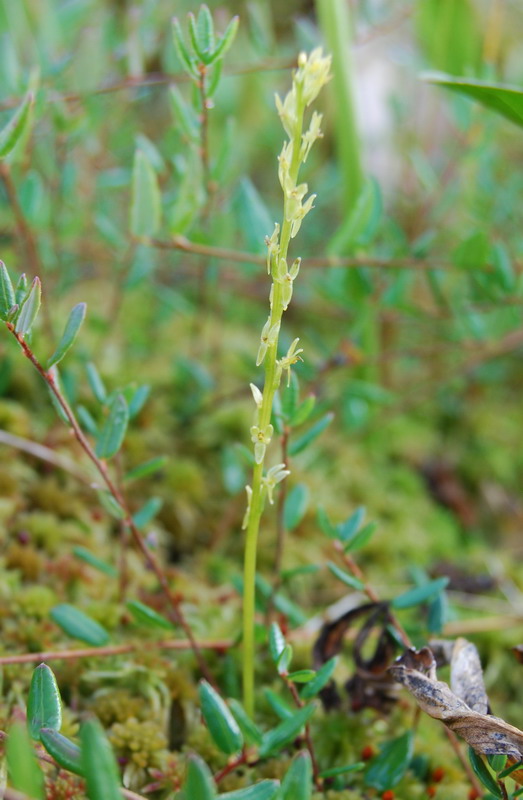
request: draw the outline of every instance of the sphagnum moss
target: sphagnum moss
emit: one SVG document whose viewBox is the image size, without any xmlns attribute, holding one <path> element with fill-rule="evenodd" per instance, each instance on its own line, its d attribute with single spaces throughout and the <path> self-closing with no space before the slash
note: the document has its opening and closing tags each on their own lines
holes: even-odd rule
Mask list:
<svg viewBox="0 0 523 800">
<path fill-rule="evenodd" d="M 308 130 L 304 131 L 304 113 L 330 78 L 330 57 L 323 56 L 321 49 L 316 49 L 308 56 L 304 53 L 300 54 L 291 89 L 283 101 L 276 95 L 276 103 L 281 122 L 288 137 L 279 156 L 278 174 L 284 197 L 282 225 L 276 224 L 273 234 L 267 238 L 267 269 L 272 278 L 270 294 L 270 314 L 262 330 L 256 365 L 265 364 L 265 377 L 263 391 L 251 383 L 256 410 L 251 432 L 255 461 L 251 486 L 246 486 L 248 503 L 243 525 L 246 531 L 244 570 L 243 625 L 243 688 L 245 708 L 250 715 L 254 709 L 254 639 L 255 585 L 257 542 L 261 518 L 266 498 L 272 504 L 274 487 L 290 473 L 285 464 L 277 464 L 265 470 L 266 450 L 272 439 L 273 427 L 270 423 L 274 397 L 285 371 L 290 376 L 290 368 L 299 360 L 302 350 L 298 346 L 299 338 L 293 341 L 286 355 L 278 359 L 278 343 L 282 317 L 292 298 L 293 284 L 300 269 L 300 259 L 295 259 L 290 269 L 287 261 L 290 242 L 297 234 L 305 217 L 313 206 L 315 195 L 311 194 L 305 200 L 308 190 L 307 183 L 298 184 L 298 176 L 301 165 L 305 162 L 313 144 L 321 135 L 321 114 L 313 113 Z"/>
</svg>

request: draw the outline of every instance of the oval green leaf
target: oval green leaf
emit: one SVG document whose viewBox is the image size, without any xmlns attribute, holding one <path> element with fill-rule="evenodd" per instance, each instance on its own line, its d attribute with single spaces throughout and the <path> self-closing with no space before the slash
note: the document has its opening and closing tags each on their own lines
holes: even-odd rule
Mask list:
<svg viewBox="0 0 523 800">
<path fill-rule="evenodd" d="M 309 490 L 305 484 L 297 484 L 289 493 L 285 500 L 283 515 L 284 525 L 287 531 L 292 531 L 301 522 L 307 510 L 309 499 Z"/>
<path fill-rule="evenodd" d="M 280 786 L 279 781 L 271 780 L 267 779 L 253 785 L 219 795 L 219 800 L 271 800 L 276 797 Z M 295 800 L 301 800 L 301 797 L 296 796 Z"/>
<path fill-rule="evenodd" d="M 9 730 L 6 746 L 6 756 L 8 773 L 11 787 L 33 800 L 44 800 L 44 780 L 42 772 L 38 764 L 30 737 L 26 727 L 22 722 L 15 722 Z"/>
<path fill-rule="evenodd" d="M 109 639 L 109 634 L 101 625 L 86 614 L 73 606 L 69 604 L 59 604 L 51 610 L 50 615 L 54 622 L 67 634 L 84 642 L 93 646 L 102 646 L 108 643 Z"/>
<path fill-rule="evenodd" d="M 338 579 L 351 588 L 358 590 L 364 590 L 364 585 L 361 580 L 354 577 L 342 569 L 332 562 L 326 562 L 329 569 Z"/>
<path fill-rule="evenodd" d="M 29 333 L 35 321 L 39 311 L 41 302 L 41 283 L 39 278 L 35 277 L 33 281 L 29 292 L 26 296 L 21 305 L 15 324 L 15 332 L 23 336 Z"/>
<path fill-rule="evenodd" d="M 236 720 L 224 701 L 210 684 L 204 680 L 199 683 L 199 694 L 202 714 L 212 737 L 217 746 L 227 755 L 231 755 L 241 750 L 243 743 L 243 735 Z"/>
<path fill-rule="evenodd" d="M 447 585 L 449 581 L 449 577 L 441 577 L 406 592 L 391 600 L 391 606 L 396 609 L 403 609 L 413 607 L 431 599 L 442 591 Z"/>
<path fill-rule="evenodd" d="M 161 196 L 156 174 L 146 155 L 141 149 L 137 149 L 135 153 L 133 169 L 131 206 L 130 215 L 130 228 L 133 235 L 137 237 L 152 237 L 160 227 L 161 221 Z"/>
<path fill-rule="evenodd" d="M 330 680 L 337 664 L 337 658 L 333 657 L 323 665 L 317 672 L 315 678 L 308 683 L 302 690 L 300 694 L 302 700 L 310 699 L 317 695 L 327 684 Z"/>
<path fill-rule="evenodd" d="M 313 703 L 302 708 L 275 728 L 264 734 L 262 743 L 259 752 L 260 757 L 263 758 L 278 752 L 284 747 L 295 739 L 312 716 L 317 708 Z"/>
<path fill-rule="evenodd" d="M 140 623 L 149 628 L 159 628 L 172 631 L 174 627 L 169 620 L 154 610 L 139 601 L 129 601 L 126 605 L 137 622 Z"/>
<path fill-rule="evenodd" d="M 381 792 L 391 789 L 399 782 L 405 773 L 412 758 L 413 742 L 413 734 L 409 731 L 401 736 L 385 743 L 378 754 L 371 761 L 365 776 L 365 785 L 373 787 Z"/>
<path fill-rule="evenodd" d="M 115 756 L 100 724 L 96 719 L 88 719 L 82 725 L 80 730 L 81 748 L 81 763 L 86 782 L 87 796 L 90 800 L 121 800 L 120 778 Z"/>
<path fill-rule="evenodd" d="M 272 622 L 269 631 L 269 648 L 272 659 L 276 663 L 280 656 L 286 645 L 285 638 L 278 623 Z"/>
<path fill-rule="evenodd" d="M 6 158 L 11 153 L 26 131 L 30 122 L 31 116 L 31 111 L 34 101 L 34 96 L 33 92 L 28 92 L 25 97 L 21 105 L 7 124 L 0 132 L 0 159 Z"/>
<path fill-rule="evenodd" d="M 279 796 L 279 800 L 310 800 L 312 793 L 312 768 L 311 757 L 307 751 L 302 751 L 295 756 L 283 780 Z"/>
<path fill-rule="evenodd" d="M 230 710 L 237 722 L 247 742 L 258 746 L 262 743 L 262 732 L 258 727 L 251 719 L 240 702 L 234 698 L 229 698 L 227 702 Z"/>
<path fill-rule="evenodd" d="M 96 444 L 95 453 L 100 458 L 106 459 L 115 455 L 122 445 L 128 424 L 129 418 L 128 406 L 122 394 L 117 394 L 111 403 L 109 414 L 105 422 Z"/>
<path fill-rule="evenodd" d="M 73 554 L 79 559 L 88 564 L 92 567 L 112 577 L 116 577 L 118 575 L 118 571 L 110 564 L 97 557 L 88 549 L 82 546 L 77 546 L 73 548 Z"/>
<path fill-rule="evenodd" d="M 62 714 L 62 707 L 59 689 L 53 671 L 43 662 L 33 672 L 30 687 L 27 706 L 27 720 L 29 731 L 33 739 L 39 739 L 41 727 L 50 728 L 57 730 L 61 728 Z"/>
<path fill-rule="evenodd" d="M 334 417 L 333 413 L 329 412 L 319 420 L 301 436 L 291 441 L 289 445 L 288 452 L 290 456 L 295 456 L 307 448 L 328 426 L 332 421 Z"/>
<path fill-rule="evenodd" d="M 14 289 L 8 272 L 3 261 L 0 261 L 0 319 L 7 320 L 10 309 L 14 306 L 16 302 Z"/>
<path fill-rule="evenodd" d="M 53 757 L 60 766 L 67 770 L 83 777 L 84 773 L 80 748 L 74 743 L 56 730 L 49 728 L 42 728 L 40 732 L 40 739 L 48 754 Z"/>
<path fill-rule="evenodd" d="M 74 343 L 77 335 L 85 318 L 86 310 L 86 303 L 83 302 L 76 305 L 72 310 L 66 323 L 65 328 L 57 348 L 48 361 L 48 368 L 60 362 Z"/>
<path fill-rule="evenodd" d="M 214 781 L 211 773 L 208 767 L 202 759 L 195 755 L 190 755 L 188 759 L 187 774 L 183 789 L 185 800 L 214 800 L 216 793 Z"/>
<path fill-rule="evenodd" d="M 151 497 L 133 516 L 133 520 L 137 528 L 141 529 L 153 519 L 160 510 L 163 504 L 162 498 L 156 497 Z"/>
</svg>

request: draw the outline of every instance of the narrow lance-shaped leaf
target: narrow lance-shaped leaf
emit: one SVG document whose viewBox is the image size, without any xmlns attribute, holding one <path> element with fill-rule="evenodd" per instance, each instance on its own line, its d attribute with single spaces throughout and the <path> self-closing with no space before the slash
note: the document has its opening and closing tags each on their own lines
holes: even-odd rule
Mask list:
<svg viewBox="0 0 523 800">
<path fill-rule="evenodd" d="M 312 767 L 310 755 L 307 751 L 303 751 L 294 758 L 283 780 L 279 797 L 280 800 L 310 800 L 312 793 Z"/>
<path fill-rule="evenodd" d="M 219 795 L 219 800 L 273 800 L 278 793 L 280 785 L 278 781 L 272 780 L 262 780 L 259 783 Z M 295 800 L 301 800 L 301 797 L 296 796 Z"/>
<path fill-rule="evenodd" d="M 251 744 L 260 745 L 262 741 L 262 732 L 251 719 L 239 701 L 234 698 L 228 698 L 228 705 L 240 728 L 247 742 Z"/>
<path fill-rule="evenodd" d="M 102 380 L 94 363 L 89 362 L 86 367 L 87 380 L 96 399 L 102 404 L 106 403 L 107 392 Z"/>
<path fill-rule="evenodd" d="M 15 331 L 22 336 L 28 335 L 35 321 L 38 314 L 41 302 L 41 283 L 39 278 L 35 277 L 31 285 L 31 289 L 22 304 L 15 324 Z"/>
<path fill-rule="evenodd" d="M 190 141 L 195 142 L 198 140 L 198 124 L 193 112 L 184 99 L 180 91 L 175 85 L 169 88 L 169 94 L 174 117 L 182 132 Z"/>
<path fill-rule="evenodd" d="M 380 752 L 370 763 L 365 778 L 365 785 L 373 787 L 382 792 L 392 789 L 401 779 L 405 773 L 412 758 L 413 742 L 412 732 L 410 731 L 386 743 L 382 747 Z"/>
<path fill-rule="evenodd" d="M 6 747 L 7 766 L 10 784 L 14 789 L 33 800 L 44 800 L 44 780 L 35 755 L 30 737 L 25 724 L 21 722 L 15 722 L 9 730 Z"/>
<path fill-rule="evenodd" d="M 73 555 L 90 566 L 112 577 L 116 577 L 118 575 L 118 571 L 110 564 L 96 556 L 96 555 L 86 548 L 82 546 L 77 546 L 73 548 Z"/>
<path fill-rule="evenodd" d="M 207 5 L 202 4 L 199 11 L 196 24 L 196 30 L 200 53 L 202 54 L 202 59 L 207 65 L 212 58 L 214 47 L 214 26 L 212 16 Z"/>
<path fill-rule="evenodd" d="M 160 510 L 163 504 L 162 498 L 156 497 L 151 497 L 133 516 L 133 520 L 137 528 L 141 529 L 153 519 Z"/>
<path fill-rule="evenodd" d="M 449 89 L 479 102 L 488 108 L 507 118 L 519 126 L 523 126 L 523 92 L 520 87 L 511 86 L 468 78 L 457 77 L 443 73 L 425 73 L 421 76 L 426 81 Z"/>
<path fill-rule="evenodd" d="M 3 261 L 0 261 L 0 318 L 5 321 L 7 319 L 9 310 L 16 304 L 14 289 L 8 272 Z"/>
<path fill-rule="evenodd" d="M 283 516 L 285 530 L 292 531 L 298 525 L 304 516 L 307 510 L 309 499 L 309 492 L 307 486 L 303 484 L 298 484 L 290 491 L 285 500 Z"/>
<path fill-rule="evenodd" d="M 124 476 L 124 480 L 127 482 L 134 480 L 140 479 L 159 471 L 167 464 L 167 456 L 159 456 L 141 464 L 131 470 Z"/>
<path fill-rule="evenodd" d="M 73 742 L 53 728 L 42 728 L 40 731 L 40 739 L 48 754 L 52 756 L 59 765 L 65 769 L 83 777 L 84 773 L 81 756 L 81 749 Z"/>
<path fill-rule="evenodd" d="M 502 794 L 499 786 L 496 780 L 484 762 L 482 756 L 478 754 L 469 746 L 468 752 L 470 762 L 474 772 L 481 782 L 494 797 L 498 798 L 502 798 Z"/>
<path fill-rule="evenodd" d="M 132 196 L 130 218 L 130 226 L 132 234 L 137 237 L 151 237 L 157 232 L 161 222 L 161 197 L 156 174 L 146 155 L 142 150 L 138 149 L 135 153 L 133 170 L 132 187 Z"/>
<path fill-rule="evenodd" d="M 234 16 L 231 20 L 223 35 L 219 41 L 214 51 L 211 62 L 223 57 L 232 44 L 237 32 L 239 24 L 239 16 Z"/>
<path fill-rule="evenodd" d="M 327 565 L 329 569 L 338 579 L 351 588 L 358 590 L 364 590 L 364 585 L 362 581 L 356 578 L 345 571 L 332 562 L 328 562 Z"/>
<path fill-rule="evenodd" d="M 198 77 L 193 60 L 190 55 L 185 43 L 182 31 L 178 20 L 175 16 L 172 21 L 173 29 L 173 37 L 176 49 L 180 60 L 188 73 L 193 77 Z"/>
<path fill-rule="evenodd" d="M 15 300 L 18 305 L 20 305 L 26 297 L 28 290 L 28 282 L 26 274 L 22 273 L 17 283 L 15 290 Z"/>
<path fill-rule="evenodd" d="M 288 450 L 290 456 L 296 455 L 306 449 L 328 426 L 332 421 L 334 415 L 332 413 L 328 413 L 319 420 L 308 430 L 301 436 L 291 441 Z"/>
<path fill-rule="evenodd" d="M 8 156 L 13 150 L 27 129 L 30 122 L 31 115 L 31 111 L 34 101 L 34 96 L 33 92 L 28 92 L 23 100 L 22 104 L 4 128 L 0 132 L 0 158 L 2 159 Z"/>
<path fill-rule="evenodd" d="M 395 598 L 391 602 L 391 606 L 397 609 L 403 609 L 412 607 L 431 599 L 445 588 L 449 581 L 449 577 L 441 577 L 406 592 Z"/>
<path fill-rule="evenodd" d="M 109 413 L 96 444 L 95 453 L 100 458 L 106 459 L 115 455 L 120 448 L 123 442 L 129 419 L 128 407 L 123 395 L 119 394 L 112 400 Z"/>
<path fill-rule="evenodd" d="M 314 713 L 316 708 L 313 703 L 302 708 L 298 711 L 290 718 L 285 720 L 275 728 L 269 731 L 264 735 L 262 744 L 259 753 L 260 757 L 263 758 L 273 753 L 277 752 L 283 747 L 293 741 L 298 735 Z"/>
<path fill-rule="evenodd" d="M 87 794 L 89 800 L 121 800 L 120 781 L 117 764 L 113 752 L 100 724 L 96 719 L 89 719 L 82 724 L 80 732 L 82 765 L 86 780 Z"/>
<path fill-rule="evenodd" d="M 239 751 L 243 745 L 243 736 L 239 726 L 229 709 L 223 700 L 208 682 L 202 680 L 199 685 L 199 693 L 202 713 L 210 733 L 215 743 L 225 754 L 230 755 Z"/>
<path fill-rule="evenodd" d="M 59 627 L 66 633 L 71 636 L 94 646 L 104 646 L 109 640 L 109 634 L 101 625 L 86 614 L 69 604 L 60 604 L 51 609 L 50 616 Z"/>
<path fill-rule="evenodd" d="M 60 730 L 62 718 L 62 710 L 60 694 L 54 674 L 46 664 L 42 663 L 33 671 L 27 705 L 27 720 L 30 733 L 33 739 L 40 739 L 40 729 L 44 727 Z"/>
<path fill-rule="evenodd" d="M 300 695 L 301 699 L 304 700 L 310 699 L 319 693 L 327 684 L 331 678 L 337 663 L 337 658 L 333 657 L 323 665 L 317 672 L 315 678 L 302 688 Z"/>
<path fill-rule="evenodd" d="M 209 768 L 202 759 L 195 755 L 190 755 L 188 759 L 187 774 L 183 789 L 185 800 L 213 800 L 216 796 L 216 791 L 213 778 Z"/>
<path fill-rule="evenodd" d="M 63 334 L 55 351 L 48 361 L 48 368 L 60 362 L 66 354 L 73 344 L 85 318 L 86 310 L 86 304 L 82 302 L 76 305 L 72 310 L 67 321 Z"/>
<path fill-rule="evenodd" d="M 286 643 L 285 638 L 278 623 L 272 622 L 269 631 L 269 647 L 272 659 L 276 663 L 285 647 Z"/>
<path fill-rule="evenodd" d="M 136 621 L 149 628 L 159 628 L 173 631 L 173 626 L 171 622 L 163 616 L 148 606 L 138 601 L 127 601 L 127 607 Z"/>
</svg>

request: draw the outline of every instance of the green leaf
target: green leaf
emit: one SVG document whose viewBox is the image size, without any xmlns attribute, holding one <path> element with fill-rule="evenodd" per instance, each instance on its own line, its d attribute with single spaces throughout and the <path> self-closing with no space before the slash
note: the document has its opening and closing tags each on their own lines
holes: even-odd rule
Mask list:
<svg viewBox="0 0 523 800">
<path fill-rule="evenodd" d="M 499 772 L 498 777 L 499 779 L 503 779 L 510 776 L 514 772 L 522 768 L 523 766 L 523 760 L 511 765 Z"/>
<path fill-rule="evenodd" d="M 17 283 L 15 290 L 15 297 L 16 303 L 20 305 L 27 295 L 29 287 L 27 277 L 25 273 L 22 273 Z"/>
<path fill-rule="evenodd" d="M 0 132 L 0 159 L 6 158 L 13 150 L 27 130 L 31 119 L 31 110 L 34 103 L 34 96 L 33 92 L 28 92 L 25 97 L 21 105 L 7 124 Z"/>
<path fill-rule="evenodd" d="M 172 85 L 169 90 L 169 94 L 171 106 L 176 123 L 179 125 L 182 132 L 191 142 L 196 143 L 199 139 L 199 131 L 197 119 L 191 107 L 186 102 L 178 88 Z"/>
<path fill-rule="evenodd" d="M 183 789 L 185 800 L 213 800 L 216 796 L 216 790 L 212 774 L 208 767 L 203 760 L 196 755 L 191 754 L 188 758 L 187 774 Z"/>
<path fill-rule="evenodd" d="M 288 679 L 295 683 L 303 683 L 303 684 L 311 682 L 316 676 L 316 671 L 311 669 L 300 669 L 302 670 L 297 670 L 288 674 Z"/>
<path fill-rule="evenodd" d="M 324 778 L 330 778 L 350 772 L 357 771 L 361 770 L 365 768 L 366 764 L 365 762 L 356 762 L 356 763 L 328 769 L 322 771 L 319 775 L 319 777 Z"/>
<path fill-rule="evenodd" d="M 132 193 L 130 217 L 130 228 L 133 235 L 137 237 L 152 237 L 159 229 L 161 222 L 161 196 L 156 174 L 145 153 L 137 148 L 134 158 L 132 185 Z"/>
<path fill-rule="evenodd" d="M 133 516 L 133 520 L 137 528 L 141 529 L 153 519 L 160 510 L 163 504 L 163 499 L 158 497 L 151 497 Z"/>
<path fill-rule="evenodd" d="M 80 748 L 74 743 L 56 730 L 49 728 L 42 728 L 40 731 L 40 739 L 48 754 L 52 756 L 59 765 L 65 769 L 78 775 L 83 776 L 84 770 L 82 765 L 81 752 Z"/>
<path fill-rule="evenodd" d="M 234 698 L 228 698 L 228 705 L 230 710 L 237 722 L 247 742 L 254 745 L 259 746 L 262 741 L 262 732 L 258 727 L 251 719 L 240 702 Z"/>
<path fill-rule="evenodd" d="M 274 662 L 277 663 L 280 656 L 286 645 L 286 641 L 280 627 L 277 622 L 272 622 L 269 631 L 269 648 L 271 656 Z"/>
<path fill-rule="evenodd" d="M 300 693 L 301 700 L 307 700 L 316 696 L 329 682 L 334 672 L 337 662 L 337 658 L 333 657 L 323 664 L 321 668 L 318 670 L 314 679 L 304 686 Z"/>
<path fill-rule="evenodd" d="M 413 742 L 413 736 L 410 731 L 384 744 L 379 753 L 370 761 L 364 780 L 366 786 L 371 786 L 382 792 L 393 788 L 401 779 L 405 773 L 412 758 Z"/>
<path fill-rule="evenodd" d="M 259 782 L 259 783 L 219 795 L 219 800 L 271 800 L 277 796 L 279 800 L 278 792 L 280 785 L 279 781 L 266 779 Z"/>
<path fill-rule="evenodd" d="M 328 253 L 333 255 L 338 254 L 348 254 L 354 251 L 355 247 L 370 243 L 377 229 L 382 213 L 382 202 L 380 188 L 376 180 L 371 179 L 364 184 L 353 208 L 332 239 L 328 248 Z"/>
<path fill-rule="evenodd" d="M 52 366 L 60 362 L 74 343 L 76 337 L 85 318 L 86 310 L 86 303 L 83 302 L 76 305 L 72 310 L 67 321 L 63 334 L 57 348 L 53 354 L 49 359 L 47 365 L 48 369 Z"/>
<path fill-rule="evenodd" d="M 295 456 L 307 448 L 328 426 L 332 421 L 334 417 L 333 413 L 329 412 L 321 418 L 301 436 L 295 439 L 291 440 L 288 450 L 290 456 Z"/>
<path fill-rule="evenodd" d="M 361 580 L 356 578 L 345 571 L 332 562 L 328 561 L 327 565 L 330 571 L 340 580 L 346 585 L 353 589 L 360 590 L 364 590 L 364 585 Z"/>
<path fill-rule="evenodd" d="M 161 470 L 166 464 L 168 460 L 167 456 L 159 456 L 141 464 L 126 473 L 124 479 L 126 482 L 144 478 Z"/>
<path fill-rule="evenodd" d="M 21 722 L 15 722 L 9 729 L 6 747 L 7 768 L 11 787 L 34 800 L 44 800 L 44 780 L 42 772 L 38 764 L 26 726 Z"/>
<path fill-rule="evenodd" d="M 281 393 L 281 399 L 282 413 L 285 419 L 289 420 L 296 410 L 299 398 L 299 382 L 295 372 L 291 372 L 291 379 L 289 385 L 285 385 Z"/>
<path fill-rule="evenodd" d="M 322 506 L 319 506 L 317 510 L 317 517 L 318 523 L 323 532 L 331 539 L 338 539 L 338 531 L 337 527 L 332 524 L 325 510 Z"/>
<path fill-rule="evenodd" d="M 208 682 L 202 680 L 199 685 L 199 692 L 202 714 L 212 737 L 217 746 L 226 754 L 231 755 L 241 750 L 243 743 L 243 736 L 239 726 L 225 702 Z"/>
<path fill-rule="evenodd" d="M 204 63 L 209 64 L 212 57 L 215 43 L 214 36 L 214 26 L 212 16 L 207 5 L 201 4 L 196 23 L 196 33 L 200 52 Z"/>
<path fill-rule="evenodd" d="M 41 302 L 41 283 L 39 278 L 35 277 L 32 282 L 31 287 L 29 292 L 23 301 L 16 319 L 15 327 L 15 331 L 22 336 L 28 335 L 35 321 L 39 311 Z"/>
<path fill-rule="evenodd" d="M 487 755 L 487 760 L 490 766 L 494 772 L 498 773 L 505 769 L 506 762 L 508 757 L 504 754 L 495 754 L 491 755 Z"/>
<path fill-rule="evenodd" d="M 99 558 L 86 548 L 82 546 L 77 546 L 73 548 L 73 554 L 78 558 L 88 564 L 92 567 L 112 577 L 116 577 L 118 575 L 118 571 L 110 564 Z"/>
<path fill-rule="evenodd" d="M 346 521 L 338 525 L 338 534 L 340 541 L 347 542 L 355 536 L 365 516 L 366 510 L 364 506 L 359 506 L 354 512 Z"/>
<path fill-rule="evenodd" d="M 66 633 L 72 637 L 76 638 L 93 646 L 102 646 L 108 643 L 109 639 L 109 634 L 101 625 L 86 614 L 73 606 L 69 604 L 60 604 L 51 609 L 50 615 L 54 622 Z"/>
<path fill-rule="evenodd" d="M 102 405 L 105 404 L 107 397 L 107 392 L 104 384 L 94 363 L 88 362 L 86 366 L 86 371 L 87 379 L 94 396 Z"/>
<path fill-rule="evenodd" d="M 307 510 L 309 499 L 309 490 L 305 484 L 297 484 L 289 493 L 286 497 L 283 512 L 283 516 L 284 526 L 288 531 L 292 531 L 300 522 L 303 518 Z"/>
<path fill-rule="evenodd" d="M 452 255 L 453 261 L 458 267 L 471 270 L 485 265 L 489 261 L 491 251 L 489 238 L 485 231 L 479 230 L 472 233 L 457 246 Z"/>
<path fill-rule="evenodd" d="M 473 79 L 452 76 L 444 73 L 424 73 L 421 77 L 427 82 L 444 87 L 475 100 L 490 109 L 505 117 L 519 126 L 523 126 L 523 91 L 518 87 Z"/>
<path fill-rule="evenodd" d="M 159 628 L 173 631 L 173 627 L 174 627 L 170 621 L 162 615 L 139 601 L 128 601 L 126 605 L 134 618 L 138 623 L 142 623 L 145 627 L 152 628 Z"/>
<path fill-rule="evenodd" d="M 395 598 L 391 602 L 391 606 L 396 609 L 403 609 L 412 607 L 431 599 L 442 591 L 447 585 L 449 581 L 449 577 L 441 577 L 406 592 Z"/>
<path fill-rule="evenodd" d="M 125 435 L 129 419 L 128 406 L 122 394 L 117 394 L 111 403 L 109 413 L 96 444 L 95 453 L 100 458 L 106 459 L 115 455 L 122 445 Z"/>
<path fill-rule="evenodd" d="M 310 756 L 307 751 L 302 751 L 295 756 L 283 780 L 278 800 L 310 800 L 312 793 L 312 765 Z"/>
<path fill-rule="evenodd" d="M 288 672 L 288 668 L 293 656 L 293 649 L 290 644 L 286 644 L 284 648 L 281 652 L 278 658 L 277 664 L 276 664 L 279 675 L 286 675 Z"/>
<path fill-rule="evenodd" d="M 316 401 L 316 397 L 313 395 L 308 395 L 300 404 L 292 415 L 289 420 L 289 427 L 297 427 L 306 422 L 309 418 L 315 407 Z M 291 373 L 291 381 L 294 374 L 295 373 Z"/>
<path fill-rule="evenodd" d="M 286 720 L 292 718 L 295 712 L 294 708 L 292 707 L 277 694 L 273 690 L 266 688 L 264 690 L 264 694 L 270 706 L 277 716 L 282 720 Z"/>
<path fill-rule="evenodd" d="M 113 496 L 108 491 L 100 490 L 97 494 L 101 505 L 105 509 L 108 514 L 116 519 L 121 520 L 125 518 L 126 512 Z"/>
<path fill-rule="evenodd" d="M 220 58 L 222 58 L 231 46 L 233 42 L 237 32 L 239 24 L 239 16 L 234 16 L 228 25 L 222 37 L 218 41 L 212 57 L 211 62 L 215 61 Z"/>
<path fill-rule="evenodd" d="M 27 711 L 27 720 L 29 731 L 33 739 L 39 740 L 40 736 L 40 730 L 44 727 L 59 730 L 62 722 L 62 708 L 60 694 L 54 674 L 46 664 L 42 663 L 33 671 L 28 698 Z"/>
<path fill-rule="evenodd" d="M 145 384 L 137 387 L 129 401 L 129 416 L 131 420 L 139 413 L 145 404 L 150 394 L 150 386 Z"/>
<path fill-rule="evenodd" d="M 501 790 L 496 780 L 484 762 L 482 757 L 478 754 L 469 746 L 468 751 L 469 759 L 474 772 L 483 785 L 487 788 L 489 792 L 497 798 L 502 798 Z"/>
<path fill-rule="evenodd" d="M 280 786 L 279 781 L 266 779 L 259 782 L 259 783 L 219 795 L 219 800 L 271 800 L 276 797 Z M 302 800 L 297 797 L 296 800 Z"/>
<path fill-rule="evenodd" d="M 82 725 L 80 731 L 82 767 L 85 775 L 87 797 L 91 800 L 121 800 L 120 778 L 115 756 L 100 724 L 96 719 L 88 719 Z"/>
<path fill-rule="evenodd" d="M 261 759 L 278 752 L 289 743 L 293 742 L 315 712 L 316 707 L 313 703 L 305 706 L 281 723 L 275 728 L 264 734 L 259 753 Z"/>
<path fill-rule="evenodd" d="M 371 538 L 377 528 L 377 523 L 373 522 L 370 522 L 358 531 L 344 546 L 344 552 L 354 551 L 363 548 Z"/>
<path fill-rule="evenodd" d="M 16 304 L 14 289 L 8 272 L 3 261 L 0 261 L 0 319 L 7 320 L 9 310 Z"/>
<path fill-rule="evenodd" d="M 198 77 L 194 62 L 188 51 L 178 19 L 175 16 L 172 21 L 173 29 L 173 38 L 176 50 L 182 65 L 191 77 Z"/>
</svg>

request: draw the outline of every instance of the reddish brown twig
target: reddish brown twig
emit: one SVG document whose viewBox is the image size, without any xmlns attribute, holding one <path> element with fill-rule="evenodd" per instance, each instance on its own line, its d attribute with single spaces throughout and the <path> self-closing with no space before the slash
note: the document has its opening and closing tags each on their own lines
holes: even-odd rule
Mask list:
<svg viewBox="0 0 523 800">
<path fill-rule="evenodd" d="M 318 790 L 321 790 L 323 783 L 319 775 L 319 769 L 312 740 L 309 722 L 305 726 L 305 743 L 310 756 L 313 774 L 313 778 L 315 785 Z M 304 703 L 300 697 L 295 684 L 285 674 L 283 677 L 298 708 L 303 708 Z"/>
<path fill-rule="evenodd" d="M 75 415 L 57 384 L 53 372 L 45 369 L 36 357 L 22 335 L 16 332 L 14 325 L 6 322 L 7 327 L 21 346 L 23 352 L 39 373 L 49 388 L 68 420 L 76 439 L 97 470 L 111 495 L 121 508 L 123 512 L 123 520 L 130 532 L 135 543 L 156 576 L 169 605 L 169 614 L 173 622 L 181 627 L 190 643 L 201 672 L 212 683 L 212 678 L 190 627 L 182 611 L 180 598 L 171 591 L 167 578 L 157 559 L 145 542 L 133 520 L 131 512 L 121 491 L 110 476 L 106 463 L 98 457 L 81 429 Z"/>
</svg>

